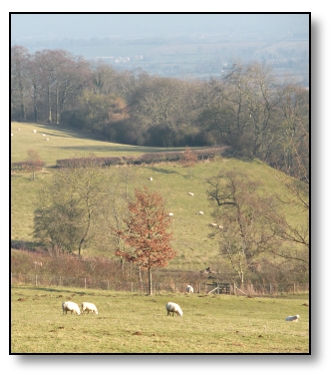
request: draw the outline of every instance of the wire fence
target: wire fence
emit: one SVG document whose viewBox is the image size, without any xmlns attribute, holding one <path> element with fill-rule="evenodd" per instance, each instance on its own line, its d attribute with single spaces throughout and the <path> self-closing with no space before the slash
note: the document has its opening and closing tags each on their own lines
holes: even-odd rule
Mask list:
<svg viewBox="0 0 334 381">
<path fill-rule="evenodd" d="M 34 274 L 17 274 L 11 273 L 11 285 L 23 285 L 21 284 L 33 285 L 37 287 L 48 287 L 52 286 L 65 287 L 71 287 L 87 289 L 95 289 L 146 294 L 149 292 L 147 282 L 116 282 L 110 279 L 74 278 L 73 277 L 53 276 Z M 256 296 L 291 294 L 302 294 L 309 293 L 309 283 L 285 283 L 253 284 L 251 283 L 240 285 L 236 283 L 221 283 L 196 282 L 192 285 L 195 293 L 202 294 L 220 294 Z M 163 282 L 153 282 L 152 286 L 153 294 L 186 292 L 187 283 L 175 281 L 165 283 Z"/>
</svg>

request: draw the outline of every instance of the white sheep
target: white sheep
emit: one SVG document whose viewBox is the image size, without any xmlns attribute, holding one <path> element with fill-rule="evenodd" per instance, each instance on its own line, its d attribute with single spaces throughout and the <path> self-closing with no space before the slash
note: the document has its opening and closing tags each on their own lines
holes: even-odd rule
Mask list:
<svg viewBox="0 0 334 381">
<path fill-rule="evenodd" d="M 46 135 L 42 133 L 42 136 L 45 137 Z"/>
<path fill-rule="evenodd" d="M 38 132 L 34 129 L 33 132 L 34 133 Z"/>
<path fill-rule="evenodd" d="M 172 217 L 173 215 L 173 213 L 169 213 L 168 216 Z"/>
<path fill-rule="evenodd" d="M 204 212 L 202 211 L 197 212 L 198 215 L 204 215 Z"/>
<path fill-rule="evenodd" d="M 153 178 L 151 177 L 148 178 L 149 181 L 153 181 Z"/>
<path fill-rule="evenodd" d="M 63 302 L 62 305 L 63 315 L 65 311 L 67 315 L 67 311 L 71 311 L 71 314 L 73 314 L 73 312 L 77 313 L 77 315 L 80 315 L 80 310 L 79 306 L 76 303 L 69 301 L 65 302 Z"/>
<path fill-rule="evenodd" d="M 20 131 L 20 128 L 17 128 L 18 131 Z"/>
<path fill-rule="evenodd" d="M 215 223 L 210 223 L 210 226 L 213 227 L 217 227 L 217 224 Z"/>
<path fill-rule="evenodd" d="M 49 138 L 45 138 L 46 141 L 49 141 Z"/>
<path fill-rule="evenodd" d="M 83 302 L 81 306 L 82 308 L 82 312 L 83 314 L 86 310 L 89 315 L 89 312 L 94 312 L 97 316 L 98 312 L 97 307 L 92 303 L 87 302 Z"/>
<path fill-rule="evenodd" d="M 297 322 L 300 317 L 299 315 L 296 315 L 292 316 L 285 317 L 287 318 L 284 320 L 289 321 Z"/>
<path fill-rule="evenodd" d="M 171 314 L 172 314 L 173 317 L 175 312 L 176 313 L 180 316 L 182 317 L 183 316 L 183 312 L 179 305 L 175 303 L 171 302 L 169 302 L 166 304 L 167 316 Z"/>
<path fill-rule="evenodd" d="M 188 192 L 189 197 L 190 196 L 194 196 L 194 193 L 190 192 Z"/>
<path fill-rule="evenodd" d="M 191 285 L 187 285 L 186 290 L 186 292 L 191 293 L 195 292 L 194 291 L 193 287 Z"/>
</svg>

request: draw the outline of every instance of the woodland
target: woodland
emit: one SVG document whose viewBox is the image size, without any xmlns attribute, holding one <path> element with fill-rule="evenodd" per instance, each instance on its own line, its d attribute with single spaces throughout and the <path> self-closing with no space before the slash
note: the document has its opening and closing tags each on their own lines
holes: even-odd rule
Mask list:
<svg viewBox="0 0 334 381">
<path fill-rule="evenodd" d="M 140 69 L 132 71 L 120 71 L 102 61 L 89 61 L 64 50 L 43 50 L 30 54 L 25 47 L 16 45 L 11 48 L 11 121 L 45 123 L 67 126 L 84 134 L 89 137 L 112 142 L 144 146 L 167 147 L 197 147 L 226 145 L 232 147 L 234 155 L 258 158 L 271 166 L 308 183 L 309 161 L 309 90 L 295 83 L 291 77 L 278 81 L 269 65 L 258 62 L 244 63 L 236 60 L 220 77 L 207 80 L 168 78 L 151 75 Z"/>
</svg>

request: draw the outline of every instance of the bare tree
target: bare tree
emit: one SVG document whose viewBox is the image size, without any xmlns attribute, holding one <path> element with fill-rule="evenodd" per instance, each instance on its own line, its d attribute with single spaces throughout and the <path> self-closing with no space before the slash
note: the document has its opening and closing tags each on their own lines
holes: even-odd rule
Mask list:
<svg viewBox="0 0 334 381">
<path fill-rule="evenodd" d="M 220 229 L 215 229 L 211 236 L 218 236 L 220 251 L 221 255 L 226 259 L 233 269 L 238 275 L 240 282 L 244 282 L 246 272 L 253 272 L 254 265 L 261 255 L 267 252 L 271 244 L 273 234 L 266 226 L 263 216 L 263 209 L 270 201 L 258 195 L 258 190 L 260 183 L 252 181 L 243 174 L 233 170 L 233 172 L 223 172 L 218 175 L 207 180 L 208 187 L 207 191 L 209 200 L 214 207 L 214 210 L 212 214 L 221 227 Z"/>
<path fill-rule="evenodd" d="M 32 172 L 32 179 L 35 180 L 36 178 L 36 172 L 41 170 L 44 164 L 39 155 L 37 151 L 31 149 L 27 151 L 27 157 L 26 164 L 28 168 L 28 170 Z"/>
<path fill-rule="evenodd" d="M 17 106 L 19 110 L 19 120 L 22 122 L 26 121 L 26 105 L 27 99 L 26 95 L 28 90 L 27 69 L 30 58 L 29 54 L 27 49 L 21 46 L 14 45 L 11 49 L 11 98 L 12 114 Z"/>
</svg>

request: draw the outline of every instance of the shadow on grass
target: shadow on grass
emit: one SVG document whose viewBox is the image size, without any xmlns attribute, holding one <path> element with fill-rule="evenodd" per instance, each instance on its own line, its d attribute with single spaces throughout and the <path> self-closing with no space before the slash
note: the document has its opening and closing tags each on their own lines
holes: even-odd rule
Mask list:
<svg viewBox="0 0 334 381">
<path fill-rule="evenodd" d="M 28 286 L 20 286 L 21 290 L 23 288 L 29 290 L 35 290 L 52 292 L 63 293 L 67 292 L 70 293 L 74 293 L 80 296 L 83 296 L 88 294 L 90 293 L 82 292 L 76 292 L 72 290 L 74 289 L 56 289 L 48 287 L 44 287 Z"/>
<path fill-rule="evenodd" d="M 45 248 L 44 246 L 39 243 L 35 242 L 28 241 L 22 240 L 11 240 L 11 249 L 24 250 L 29 251 L 33 251 L 44 250 Z"/>
<path fill-rule="evenodd" d="M 177 174 L 181 175 L 180 174 L 178 171 L 166 169 L 162 168 L 152 167 L 152 171 L 159 173 L 168 174 Z"/>
</svg>

